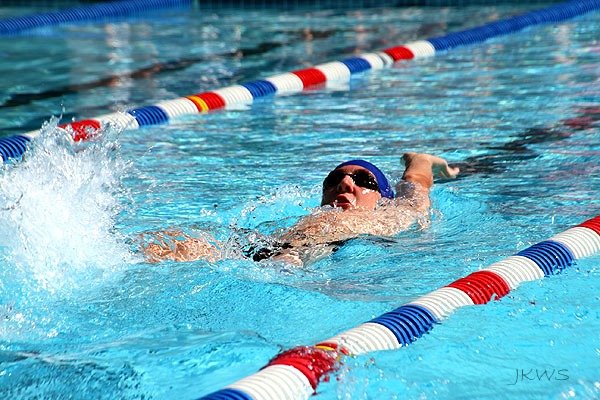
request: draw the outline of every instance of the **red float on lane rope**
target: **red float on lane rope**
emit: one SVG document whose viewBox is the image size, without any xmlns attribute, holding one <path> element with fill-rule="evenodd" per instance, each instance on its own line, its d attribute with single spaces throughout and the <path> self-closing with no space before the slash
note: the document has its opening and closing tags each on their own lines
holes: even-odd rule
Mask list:
<svg viewBox="0 0 600 400">
<path fill-rule="evenodd" d="M 395 46 L 397 47 L 387 48 L 389 49 L 384 49 L 383 52 L 390 56 L 394 61 L 403 60 L 413 59 L 414 58 L 414 54 L 411 50 L 406 47 L 402 46 Z"/>
<path fill-rule="evenodd" d="M 509 293 L 510 288 L 504 279 L 495 273 L 490 271 L 478 271 L 455 281 L 446 286 L 461 290 L 469 296 L 475 304 L 484 304 L 490 301 L 495 293 L 497 300 Z"/>
<path fill-rule="evenodd" d="M 276 365 L 285 365 L 292 366 L 303 374 L 309 381 L 314 390 L 315 390 L 322 376 L 336 369 L 337 359 L 337 352 L 328 351 L 314 347 L 306 346 L 300 346 L 281 353 L 271 360 L 267 366 Z"/>
<path fill-rule="evenodd" d="M 591 219 L 577 226 L 589 228 L 594 231 L 598 234 L 600 235 L 600 215 L 596 217 Z"/>
<path fill-rule="evenodd" d="M 206 104 L 209 110 L 214 110 L 224 108 L 226 104 L 224 99 L 216 93 L 212 92 L 205 92 L 193 95 L 203 100 Z M 205 111 L 200 108 L 199 107 L 199 111 L 201 112 Z M 199 105 L 195 103 L 197 107 Z"/>
<path fill-rule="evenodd" d="M 94 136 L 101 127 L 100 121 L 89 119 L 86 120 L 83 120 L 59 125 L 60 128 L 67 128 L 69 125 L 73 131 L 73 141 L 79 141 L 86 140 Z"/>
<path fill-rule="evenodd" d="M 305 88 L 325 83 L 327 79 L 323 72 L 315 68 L 301 69 L 303 70 L 292 71 L 292 73 L 299 77 L 303 83 L 303 87 Z"/>
</svg>

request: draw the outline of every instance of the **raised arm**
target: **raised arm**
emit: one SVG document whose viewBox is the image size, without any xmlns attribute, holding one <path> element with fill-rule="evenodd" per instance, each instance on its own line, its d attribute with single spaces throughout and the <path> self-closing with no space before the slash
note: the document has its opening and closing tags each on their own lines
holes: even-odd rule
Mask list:
<svg viewBox="0 0 600 400">
<path fill-rule="evenodd" d="M 459 169 L 454 167 L 450 167 L 444 159 L 432 155 L 420 153 L 404 153 L 403 158 L 405 170 L 401 181 L 397 184 L 396 188 L 398 197 L 413 201 L 415 206 L 419 209 L 427 209 L 430 205 L 429 193 L 433 183 L 434 176 L 438 176 L 447 179 L 455 178 L 459 174 Z"/>
</svg>

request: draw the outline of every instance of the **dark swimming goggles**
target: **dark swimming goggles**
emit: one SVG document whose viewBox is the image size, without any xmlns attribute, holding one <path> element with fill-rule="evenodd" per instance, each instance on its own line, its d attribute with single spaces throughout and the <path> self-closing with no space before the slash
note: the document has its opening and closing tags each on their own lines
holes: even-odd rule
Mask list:
<svg viewBox="0 0 600 400">
<path fill-rule="evenodd" d="M 359 170 L 351 173 L 347 173 L 340 170 L 332 170 L 328 175 L 323 182 L 323 190 L 329 189 L 337 185 L 342 181 L 345 176 L 350 176 L 356 185 L 363 188 L 379 192 L 379 186 L 374 176 L 367 172 L 368 171 Z"/>
</svg>

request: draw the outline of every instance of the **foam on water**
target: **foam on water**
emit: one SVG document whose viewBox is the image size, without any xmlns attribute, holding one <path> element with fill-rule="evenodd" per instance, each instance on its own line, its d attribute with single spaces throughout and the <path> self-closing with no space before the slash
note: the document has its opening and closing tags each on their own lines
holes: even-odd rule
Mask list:
<svg viewBox="0 0 600 400">
<path fill-rule="evenodd" d="M 117 271 L 120 265 L 132 258 L 124 239 L 114 228 L 116 217 L 125 209 L 121 200 L 127 197 L 121 182 L 130 165 L 119 157 L 119 149 L 113 133 L 105 132 L 100 135 L 99 139 L 83 147 L 73 146 L 65 131 L 56 126 L 57 121 L 53 120 L 43 128 L 42 135 L 34 140 L 22 161 L 3 165 L 0 176 L 0 254 L 4 264 L 13 268 L 4 268 L 0 275 L 0 289 L 5 300 L 15 301 L 13 293 L 43 292 L 55 296 L 67 295 L 73 291 L 99 283 Z"/>
</svg>

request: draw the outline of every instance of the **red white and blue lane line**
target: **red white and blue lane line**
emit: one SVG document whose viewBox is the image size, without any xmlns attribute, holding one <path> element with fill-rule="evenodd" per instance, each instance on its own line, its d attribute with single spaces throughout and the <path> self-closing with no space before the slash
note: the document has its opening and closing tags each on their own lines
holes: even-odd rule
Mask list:
<svg viewBox="0 0 600 400">
<path fill-rule="evenodd" d="M 408 345 L 424 335 L 451 313 L 460 307 L 487 303 L 492 300 L 498 300 L 522 283 L 559 273 L 579 259 L 600 253 L 600 215 L 491 265 L 458 280 L 352 329 L 312 346 L 297 347 L 277 355 L 259 372 L 234 383 L 223 389 L 205 396 L 199 400 L 255 400 L 308 399 L 315 391 L 320 381 L 340 366 L 344 356 L 362 354 L 375 351 L 395 349 Z"/>
<path fill-rule="evenodd" d="M 372 69 L 380 69 L 399 61 L 433 56 L 437 53 L 449 50 L 455 47 L 483 42 L 488 39 L 519 31 L 535 25 L 560 22 L 600 9 L 600 0 L 575 0 L 493 22 L 477 27 L 439 37 L 412 42 L 399 46 L 388 48 L 378 52 L 364 54 L 315 66 L 223 88 L 166 101 L 152 105 L 132 109 L 122 113 L 113 113 L 61 125 L 69 130 L 76 141 L 85 139 L 109 125 L 120 130 L 133 130 L 141 127 L 165 123 L 181 115 L 201 113 L 227 108 L 235 108 L 252 103 L 255 99 L 271 96 L 287 95 L 299 92 L 311 87 L 349 81 L 352 75 Z M 40 131 L 36 130 L 20 135 L 0 139 L 0 155 L 3 160 L 20 158 L 26 149 L 28 141 L 39 135 Z"/>
</svg>

